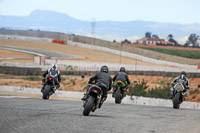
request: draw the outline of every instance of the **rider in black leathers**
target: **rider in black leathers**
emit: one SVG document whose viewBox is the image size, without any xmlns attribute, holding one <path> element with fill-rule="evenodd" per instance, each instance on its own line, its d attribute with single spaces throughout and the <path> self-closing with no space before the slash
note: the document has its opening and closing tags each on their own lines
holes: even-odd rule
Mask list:
<svg viewBox="0 0 200 133">
<path fill-rule="evenodd" d="M 179 79 L 184 80 L 185 83 L 183 84 L 185 89 L 185 92 L 187 92 L 187 91 L 190 87 L 188 78 L 186 76 L 186 72 L 184 71 L 182 71 L 180 75 L 181 76 L 176 77 L 171 83 L 172 86 L 171 91 L 172 97 L 170 98 L 173 98 L 175 93 L 175 92 L 174 88 L 175 84 Z"/>
<path fill-rule="evenodd" d="M 102 66 L 100 72 L 99 72 L 90 78 L 88 83 L 90 84 L 94 83 L 92 82 L 95 81 L 95 85 L 96 84 L 101 88 L 103 92 L 102 101 L 103 103 L 106 100 L 107 96 L 107 92 L 111 90 L 112 83 L 112 79 L 110 75 L 108 73 L 108 67 L 106 66 Z M 86 94 L 84 96 L 81 100 L 86 100 L 88 96 L 88 92 L 89 86 L 87 86 Z"/>
<path fill-rule="evenodd" d="M 130 83 L 130 81 L 127 74 L 126 75 L 126 71 L 124 67 L 121 67 L 119 72 L 113 77 L 113 83 L 115 83 L 115 81 L 123 81 L 121 82 L 125 83 L 126 88 Z M 114 86 L 113 89 L 113 95 L 112 95 L 114 98 L 114 93 L 116 88 Z"/>
<path fill-rule="evenodd" d="M 45 82 L 46 75 L 51 76 L 52 76 L 55 84 L 55 89 L 58 89 L 60 86 L 59 82 L 60 84 L 61 81 L 61 74 L 59 70 L 57 70 L 57 65 L 56 64 L 52 64 L 52 68 L 46 70 L 43 74 L 44 79 L 42 81 L 42 86 L 43 84 L 41 91 L 42 92 L 44 88 L 44 83 L 45 85 L 44 81 Z"/>
</svg>

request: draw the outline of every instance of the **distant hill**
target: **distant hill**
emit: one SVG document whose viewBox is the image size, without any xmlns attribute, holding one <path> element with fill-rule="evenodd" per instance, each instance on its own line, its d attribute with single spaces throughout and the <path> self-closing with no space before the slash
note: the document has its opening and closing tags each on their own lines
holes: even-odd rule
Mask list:
<svg viewBox="0 0 200 133">
<path fill-rule="evenodd" d="M 186 24 L 166 23 L 152 22 L 135 20 L 137 21 L 117 22 L 119 21 L 97 21 L 95 27 L 95 36 L 101 38 L 109 40 L 118 39 L 130 38 L 130 40 L 135 39 L 139 37 L 143 37 L 146 31 L 150 31 L 152 34 L 156 34 L 162 38 L 166 38 L 169 34 L 173 34 L 175 38 L 182 38 L 186 36 L 188 36 L 192 33 L 194 33 L 200 35 L 200 24 Z M 89 21 L 84 21 L 71 17 L 66 14 L 56 12 L 52 11 L 40 10 L 35 10 L 28 16 L 0 16 L 0 28 L 4 27 L 16 29 L 37 29 L 51 31 L 58 31 L 68 33 L 72 33 L 82 35 L 91 35 L 92 29 L 91 22 Z"/>
</svg>

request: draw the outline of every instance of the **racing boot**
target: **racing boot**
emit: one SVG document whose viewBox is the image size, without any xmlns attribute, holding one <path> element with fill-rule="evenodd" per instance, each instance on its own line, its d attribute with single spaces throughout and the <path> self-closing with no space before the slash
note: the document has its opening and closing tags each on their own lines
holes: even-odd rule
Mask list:
<svg viewBox="0 0 200 133">
<path fill-rule="evenodd" d="M 106 99 L 107 99 L 107 96 L 103 96 L 99 104 L 99 108 L 101 108 L 101 107 Z"/>
<path fill-rule="evenodd" d="M 59 85 L 60 84 L 56 85 L 56 89 L 57 89 L 61 86 Z"/>
<path fill-rule="evenodd" d="M 80 99 L 83 101 L 84 101 L 88 98 L 88 94 L 89 92 L 88 91 L 90 86 L 88 85 L 86 88 L 86 94 L 85 92 L 83 98 Z"/>
<path fill-rule="evenodd" d="M 85 101 L 87 99 L 88 95 L 89 94 L 85 93 L 84 94 L 83 98 L 80 99 L 83 101 Z"/>
<path fill-rule="evenodd" d="M 61 85 L 55 85 L 52 90 L 53 90 L 54 94 L 55 92 L 60 86 Z"/>
<path fill-rule="evenodd" d="M 115 92 L 113 91 L 112 96 L 114 99 L 115 95 Z"/>
<path fill-rule="evenodd" d="M 123 93 L 123 98 L 126 97 L 127 92 L 126 88 Z"/>
<path fill-rule="evenodd" d="M 115 95 L 115 88 L 113 86 L 113 91 L 112 96 L 114 99 Z"/>
<path fill-rule="evenodd" d="M 42 85 L 41 92 L 43 92 L 45 85 L 45 79 L 42 79 Z"/>
<path fill-rule="evenodd" d="M 175 98 L 174 97 L 174 89 L 172 88 L 170 88 L 171 92 L 171 99 Z"/>
<path fill-rule="evenodd" d="M 41 90 L 41 92 L 43 92 L 45 85 L 43 83 Z"/>
</svg>

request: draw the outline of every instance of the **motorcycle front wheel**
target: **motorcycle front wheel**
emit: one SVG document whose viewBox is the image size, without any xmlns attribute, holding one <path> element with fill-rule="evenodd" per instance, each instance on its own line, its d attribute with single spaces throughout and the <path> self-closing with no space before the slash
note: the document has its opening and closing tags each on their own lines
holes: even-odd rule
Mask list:
<svg viewBox="0 0 200 133">
<path fill-rule="evenodd" d="M 179 105 L 180 100 L 179 102 L 180 98 L 180 94 L 176 94 L 173 100 L 173 108 L 175 109 L 179 109 L 180 107 L 180 103 Z"/>
<path fill-rule="evenodd" d="M 48 100 L 49 99 L 50 87 L 49 85 L 45 85 L 45 87 L 43 91 L 43 99 Z"/>
</svg>

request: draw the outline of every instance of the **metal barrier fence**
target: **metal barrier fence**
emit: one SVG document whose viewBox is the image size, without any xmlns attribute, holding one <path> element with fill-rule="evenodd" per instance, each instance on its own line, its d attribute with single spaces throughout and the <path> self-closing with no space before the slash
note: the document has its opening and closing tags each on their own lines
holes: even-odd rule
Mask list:
<svg viewBox="0 0 200 133">
<path fill-rule="evenodd" d="M 38 75 L 42 75 L 42 73 L 50 67 L 45 66 L 43 69 L 41 66 L 36 68 L 37 67 L 31 66 L 33 67 L 25 67 L 7 66 L 0 66 L 0 73 L 4 74 L 19 75 L 32 75 L 36 76 Z M 180 72 L 176 72 L 158 71 L 152 71 L 136 70 L 138 71 L 131 70 L 127 70 L 127 74 L 130 75 L 140 75 L 155 76 L 172 77 L 174 77 L 180 75 Z M 63 69 L 63 68 L 67 68 L 65 67 L 62 68 L 61 71 L 62 75 L 75 75 L 77 76 L 88 75 L 90 76 L 95 74 L 100 71 L 98 70 L 96 71 L 94 67 L 94 70 L 84 70 L 80 69 L 74 70 L 69 70 Z M 200 73 L 196 72 L 188 72 L 187 75 L 187 77 L 192 78 L 200 78 Z M 109 74 L 113 75 L 117 73 L 119 70 L 120 69 L 114 70 L 114 69 L 109 71 Z M 89 69 L 88 67 L 87 69 Z"/>
</svg>

